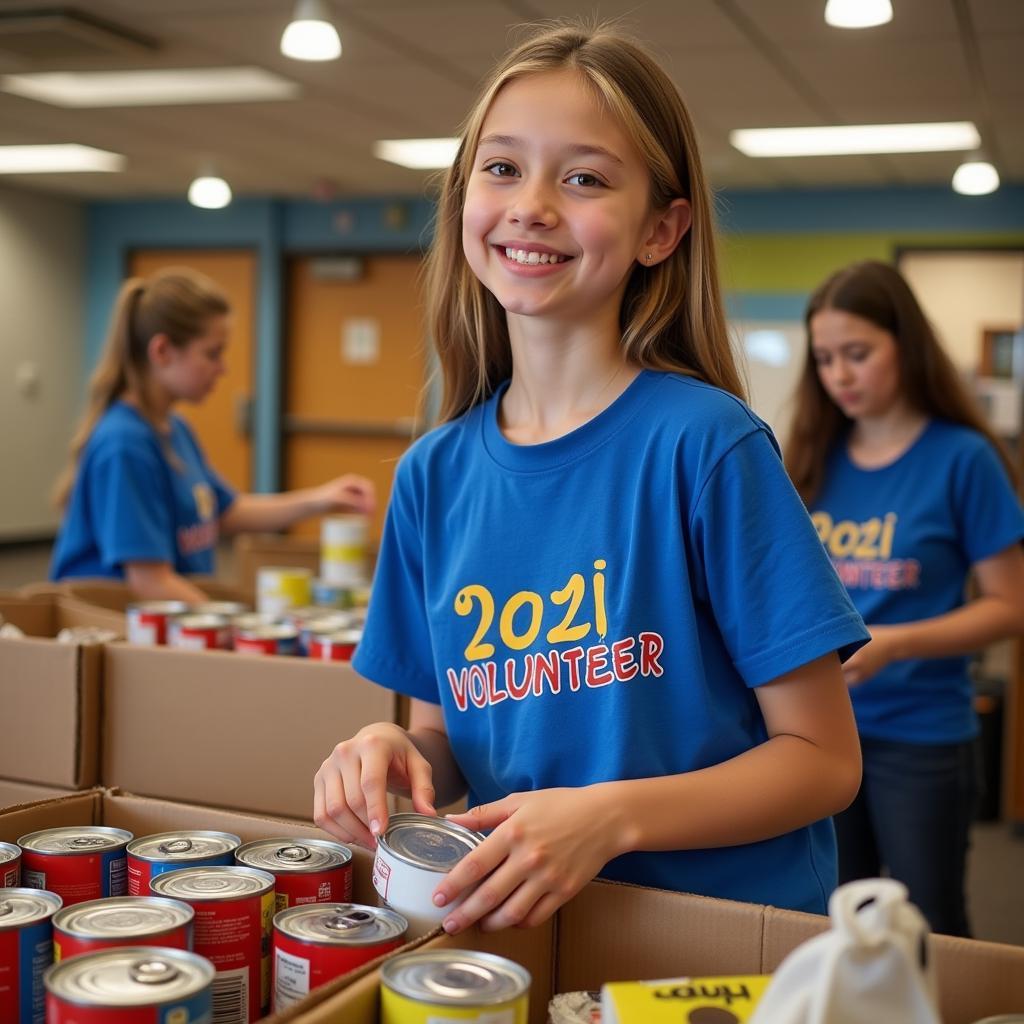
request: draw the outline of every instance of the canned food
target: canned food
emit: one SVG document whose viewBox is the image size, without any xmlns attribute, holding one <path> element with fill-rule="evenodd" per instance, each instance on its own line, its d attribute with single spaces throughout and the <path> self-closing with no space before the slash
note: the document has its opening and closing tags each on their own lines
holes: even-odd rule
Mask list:
<svg viewBox="0 0 1024 1024">
<path fill-rule="evenodd" d="M 127 893 L 134 896 L 149 896 L 151 879 L 165 872 L 185 867 L 233 865 L 235 852 L 242 843 L 237 835 L 225 832 L 198 830 L 184 830 L 156 834 L 133 840 L 127 847 Z"/>
<path fill-rule="evenodd" d="M 362 630 L 347 629 L 324 635 L 313 634 L 310 639 L 309 657 L 315 660 L 350 662 L 362 635 Z"/>
<path fill-rule="evenodd" d="M 142 946 L 132 946 L 89 953 L 56 964 L 45 973 L 47 1024 L 199 1024 L 232 1019 L 213 1016 L 213 966 L 204 958 L 188 951 Z"/>
<path fill-rule="evenodd" d="M 22 851 L 23 884 L 29 887 L 48 890 L 58 894 L 66 906 L 100 898 L 125 895 L 127 890 L 126 867 L 126 847 L 133 837 L 132 833 L 121 829 L 99 826 L 53 828 L 27 834 L 17 841 Z"/>
<path fill-rule="evenodd" d="M 523 967 L 505 958 L 491 954 L 458 950 L 416 951 L 394 957 L 381 967 L 380 1024 L 429 1024 L 433 1021 L 453 1019 L 490 1024 L 526 1024 L 528 1015 L 528 997 L 531 977 Z"/>
<path fill-rule="evenodd" d="M 295 655 L 298 651 L 298 632 L 293 626 L 285 624 L 276 624 L 236 631 L 234 644 L 235 652 L 262 655 Z"/>
<path fill-rule="evenodd" d="M 231 620 L 250 612 L 248 607 L 245 603 L 234 601 L 207 601 L 195 604 L 190 607 L 191 612 L 197 614 L 209 614 L 221 616 Z"/>
<path fill-rule="evenodd" d="M 0 888 L 6 888 L 19 887 L 21 880 L 21 849 L 16 845 L 0 841 Z"/>
<path fill-rule="evenodd" d="M 327 517 L 322 521 L 320 555 L 320 579 L 324 582 L 348 587 L 363 584 L 366 577 L 368 521 L 366 516 L 354 514 Z"/>
<path fill-rule="evenodd" d="M 390 816 L 388 827 L 378 840 L 372 875 L 373 884 L 382 901 L 409 920 L 410 937 L 416 937 L 434 928 L 471 890 L 466 890 L 455 900 L 440 909 L 433 904 L 433 892 L 443 875 L 448 873 L 461 859 L 484 840 L 482 835 L 446 819 L 409 812 Z"/>
<path fill-rule="evenodd" d="M 169 646 L 181 649 L 202 650 L 231 649 L 231 629 L 229 619 L 222 615 L 190 612 L 170 619 L 167 626 L 167 642 Z"/>
<path fill-rule="evenodd" d="M 53 893 L 29 888 L 0 887 L 0 1020 L 14 1024 L 43 1024 L 45 1014 L 43 973 L 50 965 L 53 957 L 52 930 L 52 917 L 61 907 L 60 897 Z"/>
<path fill-rule="evenodd" d="M 242 866 L 185 867 L 167 872 L 152 880 L 151 889 L 156 894 L 185 902 L 195 909 L 194 951 L 212 961 L 217 973 L 213 982 L 213 996 L 223 1021 L 253 1022 L 270 1010 L 270 945 L 274 898 L 274 877 L 267 872 Z"/>
<path fill-rule="evenodd" d="M 307 569 L 295 567 L 260 567 L 257 572 L 257 611 L 280 616 L 290 609 L 309 606 L 311 602 L 311 572 Z"/>
<path fill-rule="evenodd" d="M 320 608 L 345 610 L 351 607 L 352 602 L 351 591 L 349 587 L 327 581 L 320 578 L 312 580 L 311 587 L 312 603 Z"/>
<path fill-rule="evenodd" d="M 300 1000 L 313 989 L 399 947 L 407 929 L 407 920 L 390 910 L 347 903 L 333 903 L 291 907 L 274 915 L 273 1011 L 280 1011 Z"/>
<path fill-rule="evenodd" d="M 292 626 L 298 631 L 298 653 L 303 656 L 308 655 L 310 636 L 314 626 L 320 630 L 330 629 L 329 619 L 333 624 L 333 628 L 341 628 L 342 623 L 335 618 L 341 613 L 331 612 L 321 608 L 309 607 L 293 609 L 284 615 L 283 621 Z"/>
<path fill-rule="evenodd" d="M 58 911 L 53 918 L 54 961 L 58 961 L 102 949 L 147 945 L 192 950 L 193 908 L 181 901 L 149 896 L 143 897 L 126 896 L 85 902 Z"/>
<path fill-rule="evenodd" d="M 169 618 L 189 612 L 188 605 L 181 601 L 145 601 L 129 604 L 126 610 L 127 638 L 129 643 L 143 645 L 166 645 L 167 635 L 167 625 Z"/>
<path fill-rule="evenodd" d="M 352 851 L 343 845 L 325 840 L 310 840 L 284 837 L 258 840 L 240 847 L 235 853 L 236 863 L 270 872 L 275 878 L 275 911 L 303 904 L 349 902 L 352 894 Z"/>
</svg>

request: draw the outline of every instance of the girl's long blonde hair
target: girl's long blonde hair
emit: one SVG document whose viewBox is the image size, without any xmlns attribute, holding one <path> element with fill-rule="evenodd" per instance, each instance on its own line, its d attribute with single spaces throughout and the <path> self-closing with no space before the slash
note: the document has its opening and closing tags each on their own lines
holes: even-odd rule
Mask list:
<svg viewBox="0 0 1024 1024">
<path fill-rule="evenodd" d="M 691 201 L 692 227 L 672 255 L 652 268 L 635 265 L 625 291 L 620 318 L 623 350 L 634 365 L 692 375 L 744 398 L 745 389 L 734 360 L 723 313 L 716 263 L 712 198 L 700 162 L 694 127 L 677 89 L 653 59 L 637 45 L 607 25 L 591 29 L 571 23 L 544 30 L 513 50 L 492 73 L 465 123 L 456 159 L 445 176 L 436 215 L 434 239 L 424 268 L 428 330 L 437 351 L 443 383 L 440 419 L 447 422 L 486 398 L 513 372 L 505 310 L 472 273 L 462 250 L 462 212 L 484 118 L 497 93 L 506 83 L 527 75 L 565 69 L 576 70 L 617 117 L 646 161 L 651 176 L 651 209 L 663 210 L 677 197 Z"/>
<path fill-rule="evenodd" d="M 81 454 L 99 420 L 114 402 L 129 392 L 137 399 L 145 416 L 156 419 L 148 406 L 148 344 L 155 335 L 164 333 L 175 347 L 182 348 L 204 332 L 211 318 L 230 312 L 229 303 L 217 285 L 208 278 L 188 268 L 169 268 L 148 279 L 132 278 L 124 282 L 117 297 L 106 341 L 99 362 L 90 379 L 86 410 L 76 428 L 71 442 L 69 460 L 54 489 L 54 501 L 60 508 L 66 504 L 74 483 Z"/>
<path fill-rule="evenodd" d="M 830 398 L 821 383 L 811 349 L 811 320 L 824 310 L 837 310 L 857 316 L 890 333 L 897 345 L 901 392 L 914 409 L 926 415 L 966 426 L 985 436 L 997 452 L 1012 482 L 1017 483 L 1017 472 L 1001 441 L 993 434 L 903 276 L 893 267 L 880 261 L 860 261 L 833 274 L 811 295 L 805 316 L 807 342 L 805 364 L 796 391 L 796 403 L 788 442 L 784 450 L 786 468 L 804 503 L 811 504 L 821 488 L 830 449 L 847 433 L 853 423 Z"/>
</svg>

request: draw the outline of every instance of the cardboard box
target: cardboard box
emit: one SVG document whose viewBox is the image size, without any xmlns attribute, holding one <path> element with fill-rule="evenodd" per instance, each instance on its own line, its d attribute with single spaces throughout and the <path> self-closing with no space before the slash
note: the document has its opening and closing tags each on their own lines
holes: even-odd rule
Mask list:
<svg viewBox="0 0 1024 1024">
<path fill-rule="evenodd" d="M 0 777 L 33 783 L 72 788 L 95 786 L 99 779 L 99 747 L 102 653 L 101 647 L 57 643 L 53 638 L 64 627 L 93 624 L 75 608 L 66 606 L 60 596 L 40 594 L 33 597 L 16 597 L 0 600 L 0 615 L 27 633 L 24 639 L 0 639 L 0 706 L 3 710 L 3 741 L 0 745 Z"/>
<path fill-rule="evenodd" d="M 310 569 L 315 579 L 320 573 L 320 545 L 318 540 L 270 533 L 253 534 L 246 533 L 237 535 L 234 543 L 233 558 L 237 588 L 248 595 L 255 596 L 257 572 L 261 566 L 283 566 Z"/>
<path fill-rule="evenodd" d="M 103 825 L 127 829 L 138 837 L 150 834 L 184 828 L 220 830 L 236 834 L 245 842 L 277 836 L 326 838 L 324 833 L 308 823 L 234 813 L 197 806 L 143 798 L 115 789 L 97 790 L 58 799 L 14 808 L 0 813 L 0 841 L 15 843 L 24 834 L 46 828 L 81 825 Z M 379 959 L 315 991 L 284 1013 L 263 1019 L 276 1022 L 300 1018 L 307 1009 L 347 985 L 349 979 L 359 977 L 374 969 Z M 361 848 L 353 847 L 353 902 L 376 906 L 376 894 L 372 886 L 372 856 Z M 406 950 L 415 948 L 425 940 L 419 939 L 401 948 Z"/>
<path fill-rule="evenodd" d="M 495 953 L 520 963 L 531 973 L 530 1023 L 545 1024 L 547 1002 L 554 993 L 599 988 L 604 981 L 693 976 L 772 973 L 793 948 L 829 927 L 827 918 L 764 907 L 599 882 L 591 883 L 546 924 L 534 929 L 515 929 L 485 934 L 476 929 L 455 937 L 441 935 L 427 941 L 423 948 L 467 948 Z M 935 936 L 929 942 L 939 978 L 941 1018 L 945 1024 L 971 1024 L 987 1016 L 1024 1008 L 1024 948 Z M 336 994 L 330 994 L 314 1005 L 306 1004 L 294 1019 L 306 1024 L 378 1024 L 379 968 L 349 976 Z"/>
<path fill-rule="evenodd" d="M 68 789 L 42 786 L 21 782 L 14 780 L 0 778 L 0 811 L 19 805 L 73 795 L 75 791 Z"/>
<path fill-rule="evenodd" d="M 336 744 L 369 723 L 396 720 L 396 695 L 359 677 L 347 664 L 210 651 L 198 652 L 118 643 L 104 649 L 104 698 L 102 778 L 106 783 L 151 796 L 309 819 L 312 813 L 313 775 Z"/>
</svg>

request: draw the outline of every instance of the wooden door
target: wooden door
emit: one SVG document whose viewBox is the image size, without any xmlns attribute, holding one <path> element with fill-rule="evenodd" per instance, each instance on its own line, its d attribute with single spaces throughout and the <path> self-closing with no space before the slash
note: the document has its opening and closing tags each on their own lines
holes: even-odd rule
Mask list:
<svg viewBox="0 0 1024 1024">
<path fill-rule="evenodd" d="M 208 276 L 224 290 L 232 309 L 232 329 L 225 359 L 227 371 L 201 405 L 180 404 L 176 409 L 189 423 L 195 432 L 212 467 L 232 486 L 242 492 L 250 492 L 252 479 L 252 448 L 246 412 L 253 393 L 254 341 L 254 295 L 257 255 L 249 250 L 140 250 L 133 253 L 129 262 L 129 273 L 134 276 L 148 276 L 167 267 L 185 266 Z"/>
<path fill-rule="evenodd" d="M 313 257 L 294 259 L 288 269 L 287 301 L 284 478 L 288 489 L 316 485 L 342 473 L 355 472 L 371 478 L 377 486 L 378 510 L 371 523 L 372 543 L 379 539 L 396 461 L 410 443 L 425 381 L 426 360 L 418 279 L 420 257 L 387 255 L 336 260 Z M 300 535 L 318 536 L 319 522 L 309 520 L 295 529 Z"/>
</svg>

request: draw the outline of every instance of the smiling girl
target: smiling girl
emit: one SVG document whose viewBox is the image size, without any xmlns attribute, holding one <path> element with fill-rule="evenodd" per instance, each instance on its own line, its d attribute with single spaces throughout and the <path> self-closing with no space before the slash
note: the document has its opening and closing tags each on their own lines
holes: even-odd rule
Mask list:
<svg viewBox="0 0 1024 1024">
<path fill-rule="evenodd" d="M 811 297 L 806 316 L 809 346 L 785 460 L 827 550 L 873 638 L 844 665 L 863 745 L 864 779 L 857 801 L 837 819 L 840 882 L 878 875 L 885 868 L 905 885 L 935 931 L 967 936 L 964 875 L 975 788 L 974 738 L 977 733 L 967 655 L 997 640 L 1024 632 L 1024 519 L 1012 486 L 1013 468 L 980 415 L 907 284 L 892 266 L 865 261 L 835 273 Z M 976 596 L 965 602 L 967 577 L 973 576 Z"/>
<path fill-rule="evenodd" d="M 124 578 L 136 597 L 200 602 L 206 597 L 188 575 L 213 573 L 217 537 L 247 530 L 278 530 L 309 516 L 336 511 L 371 512 L 374 495 L 372 482 L 359 476 L 342 476 L 319 487 L 282 494 L 235 494 L 210 467 L 189 426 L 172 411 L 177 402 L 200 403 L 209 394 L 224 371 L 224 354 L 230 334 L 230 310 L 227 300 L 211 280 L 186 268 L 171 268 L 148 279 L 129 279 L 122 287 L 116 303 L 109 336 L 90 384 L 89 404 L 72 442 L 70 463 L 57 487 L 56 500 L 66 511 L 53 554 L 50 575 L 54 580 L 76 577 Z"/>
<path fill-rule="evenodd" d="M 487 929 L 542 922 L 594 876 L 822 912 L 836 878 L 831 816 L 852 799 L 860 779 L 856 733 L 836 651 L 850 652 L 867 638 L 790 484 L 769 429 L 744 405 L 719 298 L 709 196 L 688 114 L 670 80 L 644 52 L 614 32 L 565 27 L 543 33 L 518 48 L 496 69 L 470 116 L 442 193 L 427 277 L 431 327 L 444 377 L 443 425 L 417 442 L 399 463 L 357 671 L 412 698 L 410 726 L 374 724 L 336 747 L 316 774 L 314 813 L 317 824 L 341 839 L 372 847 L 387 822 L 386 791 L 411 793 L 414 807 L 425 814 L 469 791 L 470 811 L 455 820 L 491 834 L 437 886 L 434 904 L 446 907 L 481 878 L 487 879 L 444 919 L 450 933 L 480 920 Z"/>
</svg>

